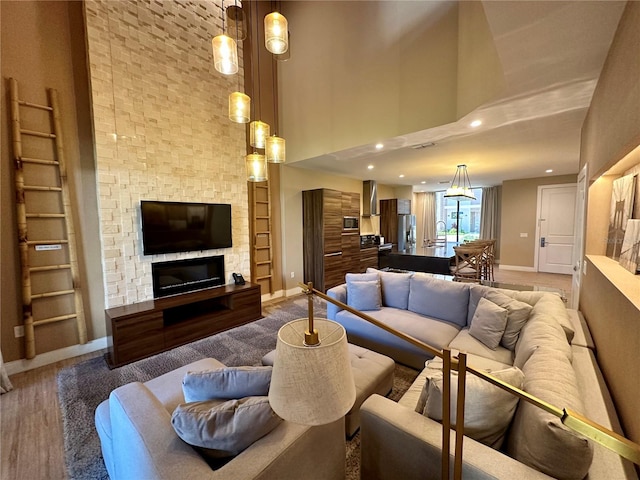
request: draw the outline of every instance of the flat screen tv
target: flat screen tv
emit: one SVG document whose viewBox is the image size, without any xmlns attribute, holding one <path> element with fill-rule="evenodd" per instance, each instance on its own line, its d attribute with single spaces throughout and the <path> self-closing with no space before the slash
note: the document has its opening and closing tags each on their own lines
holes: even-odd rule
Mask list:
<svg viewBox="0 0 640 480">
<path fill-rule="evenodd" d="M 142 200 L 141 204 L 142 238 L 144 255 L 226 248 L 232 247 L 231 205 L 227 204 L 193 203 L 179 202 L 152 201 Z"/>
</svg>

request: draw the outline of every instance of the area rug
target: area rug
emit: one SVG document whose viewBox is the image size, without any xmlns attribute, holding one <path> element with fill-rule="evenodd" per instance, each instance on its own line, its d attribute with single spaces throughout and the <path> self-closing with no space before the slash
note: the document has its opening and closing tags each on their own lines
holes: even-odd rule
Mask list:
<svg viewBox="0 0 640 480">
<path fill-rule="evenodd" d="M 133 381 L 144 382 L 184 365 L 203 358 L 214 358 L 229 366 L 258 365 L 264 355 L 275 348 L 277 331 L 284 324 L 297 318 L 305 317 L 307 313 L 307 297 L 298 296 L 291 299 L 263 306 L 264 318 L 246 325 L 223 332 L 122 367 L 110 370 L 103 357 L 94 358 L 59 371 L 57 378 L 59 400 L 63 422 L 65 450 L 65 459 L 68 475 L 71 480 L 108 479 L 101 452 L 99 440 L 94 425 L 94 412 L 99 403 L 108 398 L 111 391 L 120 386 Z M 397 365 L 392 398 L 399 398 L 418 374 L 415 370 Z M 347 466 L 349 479 L 359 479 L 359 433 L 347 444 Z M 325 302 L 315 299 L 314 314 L 322 318 L 326 313 Z"/>
</svg>

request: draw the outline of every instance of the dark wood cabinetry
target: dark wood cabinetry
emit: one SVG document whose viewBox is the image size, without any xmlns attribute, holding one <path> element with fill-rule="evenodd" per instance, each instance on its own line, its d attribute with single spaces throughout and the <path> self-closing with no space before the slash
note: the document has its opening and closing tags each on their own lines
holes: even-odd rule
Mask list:
<svg viewBox="0 0 640 480">
<path fill-rule="evenodd" d="M 131 362 L 261 318 L 261 305 L 260 286 L 247 283 L 243 285 L 225 285 L 147 301 L 106 310 L 105 314 L 108 342 L 108 350 L 107 361 L 111 367 L 117 367 Z"/>
<path fill-rule="evenodd" d="M 345 274 L 359 269 L 359 228 L 343 229 L 343 217 L 351 217 L 360 218 L 360 193 L 341 192 L 329 189 L 317 189 L 302 192 L 303 198 L 303 249 L 304 279 L 305 283 L 312 282 L 317 289 L 323 291 L 344 282 Z"/>
<path fill-rule="evenodd" d="M 407 199 L 385 199 L 380 201 L 380 235 L 384 237 L 386 243 L 391 243 L 394 245 L 394 249 L 397 248 L 398 238 L 398 214 L 411 214 L 411 201 Z"/>
<path fill-rule="evenodd" d="M 366 268 L 378 268 L 378 247 L 369 247 L 367 248 L 363 248 L 360 250 L 359 261 L 359 272 L 366 272 Z"/>
</svg>

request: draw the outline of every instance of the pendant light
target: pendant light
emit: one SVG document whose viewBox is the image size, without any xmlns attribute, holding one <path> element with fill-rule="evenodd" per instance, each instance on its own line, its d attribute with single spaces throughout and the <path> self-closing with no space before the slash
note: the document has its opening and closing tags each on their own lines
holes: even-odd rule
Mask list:
<svg viewBox="0 0 640 480">
<path fill-rule="evenodd" d="M 255 148 L 262 149 L 266 148 L 266 139 L 269 135 L 270 131 L 270 126 L 266 123 L 259 120 L 255 120 L 250 123 L 250 145 Z M 258 109 L 258 119 L 261 115 L 261 99 L 262 101 L 261 93 L 260 70 L 260 45 L 256 42 L 256 57 L 257 61 L 256 64 L 257 68 L 253 83 L 255 84 L 257 79 L 258 95 L 255 99 L 256 105 L 255 109 Z M 258 38 L 258 25 L 256 21 L 256 38 Z M 256 5 L 256 15 L 258 10 Z"/>
<path fill-rule="evenodd" d="M 239 91 L 230 93 L 229 98 L 229 119 L 236 123 L 248 123 L 250 120 L 250 106 L 251 100 L 249 96 Z"/>
<path fill-rule="evenodd" d="M 226 11 L 227 27 L 227 33 L 238 42 L 240 40 L 244 40 L 247 36 L 247 23 L 243 8 L 237 5 L 237 0 L 236 0 L 234 5 L 227 7 Z"/>
<path fill-rule="evenodd" d="M 265 43 L 266 49 L 273 54 L 284 54 L 288 49 L 288 24 L 287 20 L 283 15 L 276 11 L 269 14 L 264 17 Z"/>
<path fill-rule="evenodd" d="M 245 157 L 245 161 L 247 174 L 247 180 L 251 182 L 260 182 L 268 180 L 268 171 L 267 164 L 265 156 L 255 152 L 250 154 Z"/>
<path fill-rule="evenodd" d="M 476 198 L 473 192 L 469 178 L 466 165 L 462 164 L 458 166 L 450 187 L 446 191 L 444 195 L 445 198 L 452 198 L 460 200 L 467 199 L 475 200 Z"/>
<path fill-rule="evenodd" d="M 222 20 L 223 24 L 223 33 L 217 36 L 212 39 L 212 45 L 214 61 L 214 66 L 217 71 L 223 74 L 228 75 L 234 74 L 238 72 L 238 61 L 237 44 L 232 38 L 225 34 L 225 30 L 224 1 L 222 2 L 223 16 Z"/>
<path fill-rule="evenodd" d="M 285 163 L 286 157 L 285 140 L 277 135 L 276 131 L 278 127 L 278 114 L 277 101 L 278 95 L 276 71 L 277 63 L 272 56 L 272 82 L 273 90 L 272 94 L 273 102 L 274 134 L 266 138 L 266 148 L 265 153 L 267 162 L 272 163 Z"/>
</svg>

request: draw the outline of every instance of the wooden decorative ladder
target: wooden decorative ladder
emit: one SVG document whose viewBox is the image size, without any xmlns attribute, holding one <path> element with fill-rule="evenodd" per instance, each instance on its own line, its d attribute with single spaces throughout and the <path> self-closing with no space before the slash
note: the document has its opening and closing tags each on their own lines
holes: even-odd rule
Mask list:
<svg viewBox="0 0 640 480">
<path fill-rule="evenodd" d="M 19 100 L 17 80 L 9 79 L 13 150 L 15 165 L 15 192 L 17 216 L 19 249 L 22 273 L 22 294 L 25 355 L 28 360 L 36 356 L 35 327 L 45 325 L 56 324 L 75 318 L 79 343 L 86 343 L 87 337 L 78 271 L 75 238 L 65 160 L 57 93 L 55 89 L 47 89 L 48 105 L 41 105 Z M 22 112 L 27 123 L 37 125 L 33 130 L 24 128 L 20 121 Z M 38 286 L 37 293 L 32 293 L 32 279 Z M 34 300 L 41 300 L 43 304 L 34 310 Z M 43 239 L 29 239 L 28 231 L 34 232 L 34 237 Z M 56 290 L 44 291 L 52 284 L 56 284 Z M 48 275 L 53 275 L 51 279 L 39 278 Z M 40 209 L 36 213 L 30 209 Z"/>
<path fill-rule="evenodd" d="M 253 241 L 251 256 L 251 268 L 252 282 L 268 288 L 262 288 L 262 293 L 268 292 L 274 294 L 273 269 L 272 232 L 271 217 L 270 189 L 268 180 L 263 182 L 250 182 L 252 212 L 251 233 Z"/>
</svg>

